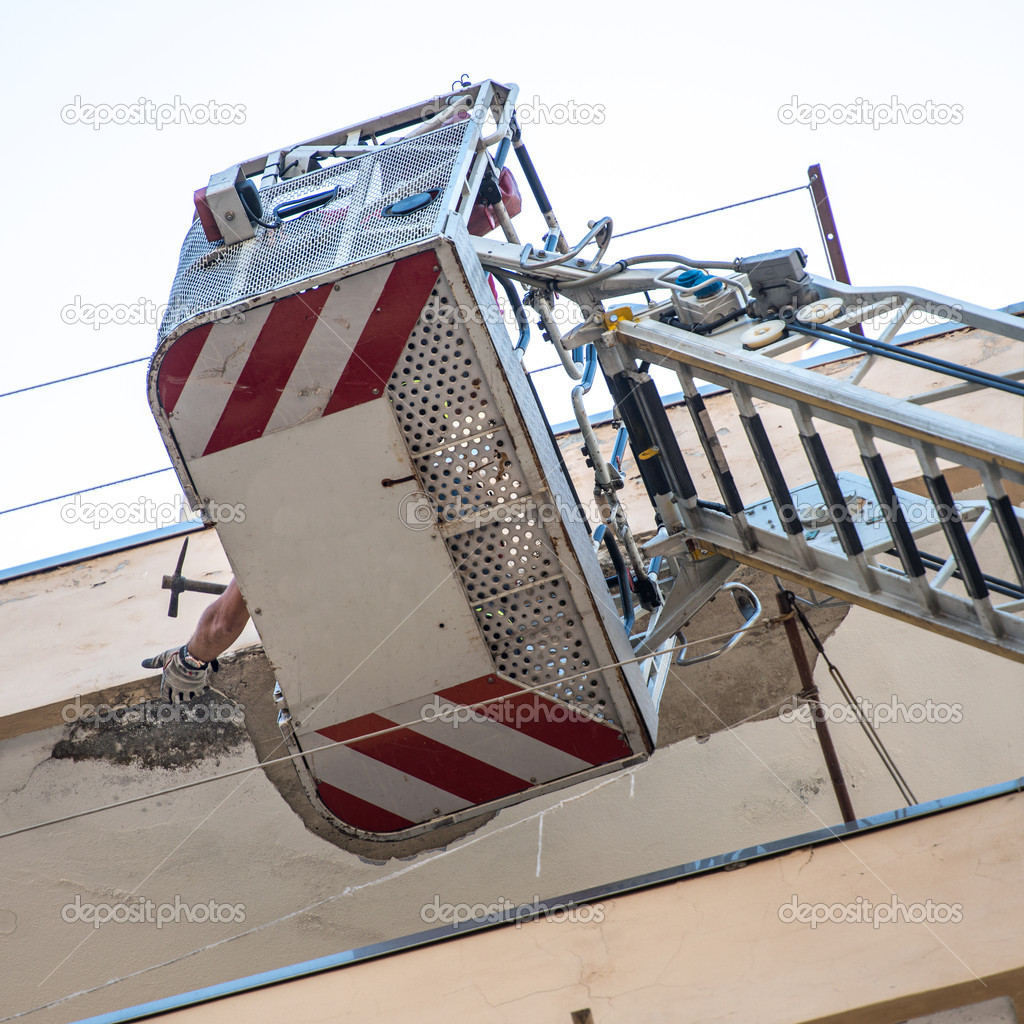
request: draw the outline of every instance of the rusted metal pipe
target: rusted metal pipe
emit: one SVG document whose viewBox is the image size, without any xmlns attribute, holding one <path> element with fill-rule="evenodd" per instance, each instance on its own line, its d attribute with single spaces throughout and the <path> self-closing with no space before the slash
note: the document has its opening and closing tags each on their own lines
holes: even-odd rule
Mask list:
<svg viewBox="0 0 1024 1024">
<path fill-rule="evenodd" d="M 815 728 L 839 807 L 845 823 L 851 823 L 857 820 L 839 761 L 825 717 L 821 710 L 818 688 L 814 681 L 797 625 L 791 596 L 788 591 L 780 591 L 777 595 L 778 604 L 797 670 L 802 686 L 799 696 L 811 704 Z"/>
</svg>

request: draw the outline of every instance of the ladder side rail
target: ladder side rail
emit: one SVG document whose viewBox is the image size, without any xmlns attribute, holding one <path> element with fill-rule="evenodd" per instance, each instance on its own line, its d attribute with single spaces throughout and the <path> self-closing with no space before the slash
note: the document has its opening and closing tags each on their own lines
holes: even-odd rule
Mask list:
<svg viewBox="0 0 1024 1024">
<path fill-rule="evenodd" d="M 950 296 L 915 287 L 901 286 L 859 286 L 847 285 L 813 274 L 808 274 L 813 284 L 824 294 L 840 298 L 849 306 L 860 307 L 879 300 L 895 297 L 940 318 L 949 319 L 965 327 L 975 327 L 1024 343 L 1024 320 L 1007 313 L 960 300 Z"/>
<path fill-rule="evenodd" d="M 973 543 L 978 531 L 968 534 L 939 459 L 976 471 L 984 485 L 991 516 L 998 522 L 1005 552 L 1018 577 L 1024 567 L 1024 536 L 1018 515 L 1006 494 L 1004 481 L 1024 482 L 1024 440 L 785 364 L 758 357 L 712 349 L 663 324 L 622 321 L 610 342 L 620 349 L 620 360 L 647 359 L 673 369 L 681 381 L 708 380 L 733 394 L 753 457 L 783 526 L 782 535 L 758 528 L 753 552 L 734 517 L 703 508 L 687 525 L 687 532 L 708 541 L 729 557 L 763 568 L 777 567 L 780 571 L 857 601 L 933 627 L 941 624 L 1012 656 L 1024 654 L 1024 623 L 1010 614 L 1017 601 L 994 607 Z M 841 550 L 810 549 L 798 519 L 784 515 L 794 508 L 792 497 L 754 406 L 754 399 L 790 412 Z M 876 442 L 886 440 L 913 454 L 945 538 L 966 596 L 941 590 L 947 579 L 931 581 Z M 867 554 L 853 522 L 842 513 L 846 502 L 816 420 L 832 423 L 852 433 L 869 484 L 879 505 L 894 512 L 883 517 L 902 569 L 876 563 L 877 545 Z M 713 477 L 717 459 L 719 472 L 727 471 L 727 460 L 704 445 Z M 671 541 L 656 552 L 676 554 Z"/>
<path fill-rule="evenodd" d="M 849 428 L 853 420 L 873 429 L 876 436 L 905 447 L 917 442 L 933 446 L 938 457 L 955 462 L 971 461 L 975 467 L 990 466 L 1004 478 L 1024 485 L 1024 439 L 946 414 L 832 379 L 791 364 L 783 364 L 760 357 L 714 348 L 705 342 L 692 342 L 686 333 L 659 323 L 623 321 L 616 332 L 647 359 L 675 370 L 681 363 L 689 374 L 731 390 L 737 382 L 743 385 L 758 399 L 793 410 L 801 404 L 810 408 L 813 415 Z"/>
</svg>

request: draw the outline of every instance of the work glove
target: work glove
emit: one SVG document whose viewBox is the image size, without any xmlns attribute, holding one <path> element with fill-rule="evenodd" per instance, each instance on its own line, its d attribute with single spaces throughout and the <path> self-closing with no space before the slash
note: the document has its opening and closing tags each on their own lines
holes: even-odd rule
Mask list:
<svg viewBox="0 0 1024 1024">
<path fill-rule="evenodd" d="M 208 689 L 208 681 L 211 668 L 215 671 L 219 668 L 216 659 L 209 663 L 199 662 L 188 655 L 187 644 L 141 661 L 143 667 L 153 669 L 158 668 L 162 670 L 161 687 L 161 696 L 172 704 L 190 701 Z"/>
</svg>

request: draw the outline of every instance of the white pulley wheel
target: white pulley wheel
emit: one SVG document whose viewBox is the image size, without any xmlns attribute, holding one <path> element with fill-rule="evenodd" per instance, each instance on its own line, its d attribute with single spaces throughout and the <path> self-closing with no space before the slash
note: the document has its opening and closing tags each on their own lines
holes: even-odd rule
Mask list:
<svg viewBox="0 0 1024 1024">
<path fill-rule="evenodd" d="M 740 339 L 745 349 L 754 350 L 768 345 L 782 338 L 787 326 L 782 320 L 770 320 L 756 325 L 743 332 Z"/>
<path fill-rule="evenodd" d="M 805 305 L 798 310 L 796 316 L 798 320 L 810 323 L 825 323 L 838 316 L 842 308 L 842 300 L 837 297 L 827 297 Z"/>
</svg>

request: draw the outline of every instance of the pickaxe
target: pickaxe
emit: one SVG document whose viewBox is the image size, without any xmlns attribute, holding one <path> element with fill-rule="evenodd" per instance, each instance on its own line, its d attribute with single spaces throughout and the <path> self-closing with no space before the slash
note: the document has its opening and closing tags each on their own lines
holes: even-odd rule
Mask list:
<svg viewBox="0 0 1024 1024">
<path fill-rule="evenodd" d="M 182 570 L 189 539 L 185 538 L 173 575 L 163 575 L 162 580 L 162 589 L 169 589 L 171 594 L 168 612 L 169 617 L 176 617 L 178 612 L 178 599 L 181 592 L 188 591 L 218 595 L 226 591 L 226 585 L 222 584 L 198 581 L 185 578 L 182 574 Z"/>
</svg>

